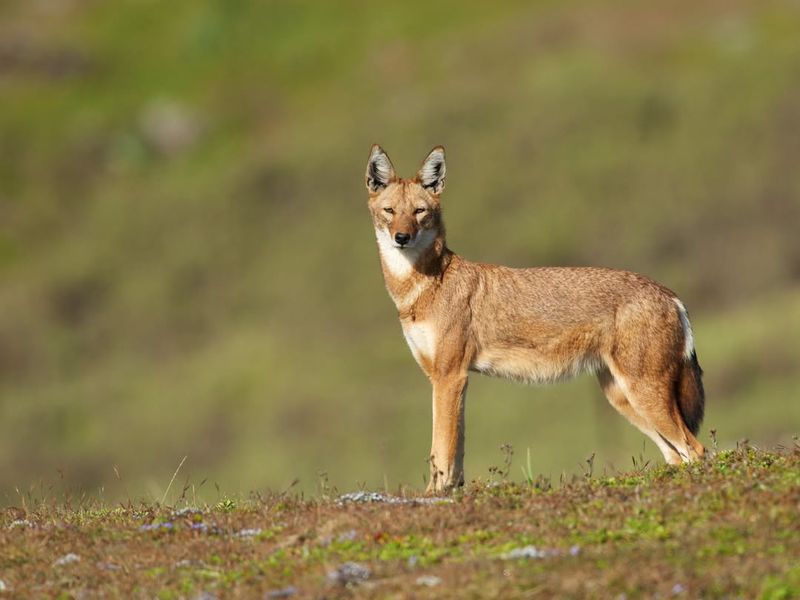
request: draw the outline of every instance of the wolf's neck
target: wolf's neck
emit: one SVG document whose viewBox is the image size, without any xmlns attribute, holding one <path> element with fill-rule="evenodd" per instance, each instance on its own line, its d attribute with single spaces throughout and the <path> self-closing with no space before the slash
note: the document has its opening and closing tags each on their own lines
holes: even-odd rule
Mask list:
<svg viewBox="0 0 800 600">
<path fill-rule="evenodd" d="M 434 291 L 453 255 L 451 251 L 446 247 L 444 235 L 422 231 L 416 247 L 403 249 L 394 246 L 388 236 L 377 235 L 382 267 L 387 288 L 398 309 L 401 313 L 413 307 L 423 295 Z"/>
</svg>

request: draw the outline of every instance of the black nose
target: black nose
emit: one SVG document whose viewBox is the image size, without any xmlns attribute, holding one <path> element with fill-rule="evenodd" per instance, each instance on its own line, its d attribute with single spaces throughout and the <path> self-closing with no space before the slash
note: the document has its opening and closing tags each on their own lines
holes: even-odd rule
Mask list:
<svg viewBox="0 0 800 600">
<path fill-rule="evenodd" d="M 403 233 L 397 232 L 394 237 L 395 241 L 401 246 L 406 244 L 411 240 L 411 235 L 407 233 Z"/>
</svg>

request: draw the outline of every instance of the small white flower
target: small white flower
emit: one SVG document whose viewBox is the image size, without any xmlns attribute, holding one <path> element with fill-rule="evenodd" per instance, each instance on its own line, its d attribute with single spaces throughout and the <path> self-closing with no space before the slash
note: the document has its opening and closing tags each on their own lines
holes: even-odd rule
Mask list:
<svg viewBox="0 0 800 600">
<path fill-rule="evenodd" d="M 535 559 L 543 559 L 563 555 L 562 551 L 557 549 L 541 549 L 534 546 L 526 546 L 524 547 L 516 548 L 500 556 L 500 558 L 507 560 L 526 558 Z M 572 550 L 569 551 L 572 555 Z"/>
<path fill-rule="evenodd" d="M 441 578 L 436 576 L 430 575 L 422 576 L 417 578 L 416 583 L 418 586 L 433 587 L 438 586 L 442 582 Z"/>
<path fill-rule="evenodd" d="M 337 505 L 344 505 L 348 503 L 382 503 L 394 505 L 427 505 L 446 504 L 455 502 L 452 498 L 440 497 L 430 497 L 406 498 L 388 495 L 377 492 L 362 492 L 345 493 L 338 497 L 336 501 Z"/>
<path fill-rule="evenodd" d="M 340 542 L 350 541 L 354 540 L 357 536 L 357 532 L 354 528 L 338 535 L 337 537 L 337 541 Z"/>
<path fill-rule="evenodd" d="M 177 568 L 204 567 L 204 562 L 190 559 L 182 559 L 184 560 L 177 561 L 173 567 Z"/>
<path fill-rule="evenodd" d="M 248 529 L 243 529 L 236 533 L 237 536 L 242 537 L 254 537 L 260 535 L 262 531 L 260 528 L 250 528 Z"/>
<path fill-rule="evenodd" d="M 57 559 L 54 563 L 54 566 L 61 566 L 69 564 L 80 561 L 80 557 L 76 554 L 73 553 L 69 553 Z"/>
<path fill-rule="evenodd" d="M 181 517 L 197 515 L 203 515 L 203 510 L 198 508 L 192 507 L 187 507 L 179 509 L 173 511 L 172 514 L 173 517 Z"/>
<path fill-rule="evenodd" d="M 329 581 L 343 585 L 353 584 L 368 580 L 371 576 L 371 571 L 366 566 L 353 562 L 346 562 L 333 571 L 329 572 L 327 576 Z"/>
<path fill-rule="evenodd" d="M 268 592 L 265 598 L 270 599 L 277 599 L 288 598 L 298 593 L 298 589 L 293 586 L 289 586 L 281 589 Z"/>
</svg>

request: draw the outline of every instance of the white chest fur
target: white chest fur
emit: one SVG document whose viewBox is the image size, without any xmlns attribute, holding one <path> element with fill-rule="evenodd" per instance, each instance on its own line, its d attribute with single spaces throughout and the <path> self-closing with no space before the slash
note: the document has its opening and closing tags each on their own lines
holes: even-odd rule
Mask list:
<svg viewBox="0 0 800 600">
<path fill-rule="evenodd" d="M 421 364 L 423 360 L 433 360 L 436 348 L 436 333 L 432 325 L 426 322 L 412 322 L 403 324 L 403 331 L 407 342 L 417 362 Z"/>
</svg>

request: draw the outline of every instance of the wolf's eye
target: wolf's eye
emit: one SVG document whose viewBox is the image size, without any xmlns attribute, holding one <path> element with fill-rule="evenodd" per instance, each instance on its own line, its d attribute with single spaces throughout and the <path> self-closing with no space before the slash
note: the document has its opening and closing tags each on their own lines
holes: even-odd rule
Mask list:
<svg viewBox="0 0 800 600">
<path fill-rule="evenodd" d="M 420 214 L 426 212 L 426 209 L 424 208 L 417 208 L 414 210 L 414 214 Z"/>
<path fill-rule="evenodd" d="M 395 213 L 394 209 L 390 207 L 387 207 L 383 209 L 386 213 L 390 214 L 394 214 Z"/>
</svg>

